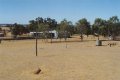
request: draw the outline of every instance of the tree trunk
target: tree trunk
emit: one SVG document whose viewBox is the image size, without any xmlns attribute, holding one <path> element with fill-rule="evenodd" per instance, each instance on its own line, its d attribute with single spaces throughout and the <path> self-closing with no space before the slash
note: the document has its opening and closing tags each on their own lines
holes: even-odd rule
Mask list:
<svg viewBox="0 0 120 80">
<path fill-rule="evenodd" d="M 98 41 L 99 39 L 99 34 L 98 36 Z"/>
<path fill-rule="evenodd" d="M 50 34 L 51 40 L 51 44 L 52 42 L 52 37 L 53 39 L 52 32 L 52 28 L 51 30 L 51 36 Z M 48 33 L 49 33 L 49 32 L 48 31 Z"/>
<path fill-rule="evenodd" d="M 81 40 L 82 42 L 83 40 L 83 36 L 82 32 L 80 36 Z"/>
</svg>

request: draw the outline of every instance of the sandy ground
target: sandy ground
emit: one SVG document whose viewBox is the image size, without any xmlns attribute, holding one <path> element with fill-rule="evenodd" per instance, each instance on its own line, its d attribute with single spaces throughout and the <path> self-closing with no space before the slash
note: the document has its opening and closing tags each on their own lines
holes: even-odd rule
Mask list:
<svg viewBox="0 0 120 80">
<path fill-rule="evenodd" d="M 36 58 L 35 53 L 35 40 L 30 40 L 10 41 L 2 41 L 2 43 L 0 45 L 0 80 L 120 80 L 120 42 L 118 41 L 113 41 L 117 43 L 117 45 L 116 46 L 110 47 L 107 45 L 109 42 L 114 42 L 112 41 L 103 41 L 103 46 L 95 46 L 95 39 L 93 38 L 85 38 L 85 41 L 81 42 L 79 38 L 73 37 L 75 38 L 68 39 L 69 42 L 66 43 L 64 42 L 59 43 L 55 42 L 51 44 L 52 43 L 45 43 L 41 41 L 43 40 L 38 40 L 38 55 Z M 39 68 L 41 68 L 42 71 L 38 75 L 34 74 L 34 70 L 35 71 Z M 67 43 L 67 47 L 66 49 L 66 45 Z"/>
</svg>

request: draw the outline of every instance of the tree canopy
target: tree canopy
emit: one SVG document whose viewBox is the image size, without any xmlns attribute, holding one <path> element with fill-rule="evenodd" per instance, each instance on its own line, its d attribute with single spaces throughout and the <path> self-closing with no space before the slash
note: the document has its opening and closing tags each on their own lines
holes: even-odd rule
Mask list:
<svg viewBox="0 0 120 80">
<path fill-rule="evenodd" d="M 57 30 L 59 32 L 64 32 L 66 31 L 70 33 L 71 35 L 75 33 L 80 34 L 81 37 L 84 34 L 88 36 L 89 34 L 93 34 L 94 36 L 94 34 L 101 35 L 105 37 L 106 36 L 115 36 L 120 35 L 120 22 L 118 16 L 113 16 L 111 17 L 107 20 L 101 18 L 97 18 L 95 19 L 93 24 L 89 24 L 91 23 L 85 18 L 79 19 L 74 26 L 72 22 L 65 19 L 64 19 L 59 23 L 54 19 L 50 18 L 46 18 L 38 17 L 36 19 L 32 20 L 30 20 L 28 26 L 26 27 L 22 26 L 24 25 L 17 24 L 15 23 L 11 29 L 13 35 L 20 35 L 24 33 L 32 31 L 35 32 L 36 30 L 38 31 L 42 31 L 44 32 L 53 30 Z"/>
</svg>

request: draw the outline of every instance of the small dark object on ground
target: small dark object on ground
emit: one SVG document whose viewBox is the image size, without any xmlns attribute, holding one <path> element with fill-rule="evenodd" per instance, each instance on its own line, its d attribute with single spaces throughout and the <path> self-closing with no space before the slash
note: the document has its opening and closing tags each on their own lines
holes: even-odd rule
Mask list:
<svg viewBox="0 0 120 80">
<path fill-rule="evenodd" d="M 39 74 L 41 71 L 41 69 L 39 68 L 33 73 L 35 74 Z"/>
<path fill-rule="evenodd" d="M 108 43 L 109 46 L 112 47 L 110 46 L 115 46 L 117 44 L 115 43 Z"/>
</svg>

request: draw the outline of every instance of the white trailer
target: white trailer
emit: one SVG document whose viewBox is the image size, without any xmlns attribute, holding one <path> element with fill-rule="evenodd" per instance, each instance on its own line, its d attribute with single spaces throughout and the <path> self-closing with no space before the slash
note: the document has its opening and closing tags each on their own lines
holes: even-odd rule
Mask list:
<svg viewBox="0 0 120 80">
<path fill-rule="evenodd" d="M 56 30 L 52 30 L 54 31 L 50 31 L 46 33 L 49 34 L 51 36 L 52 34 L 52 38 L 57 39 L 58 37 L 58 32 Z M 30 32 L 29 35 L 33 37 L 36 37 L 36 32 Z M 42 32 L 37 32 L 37 36 L 40 37 L 42 37 L 40 36 L 45 34 Z"/>
</svg>

